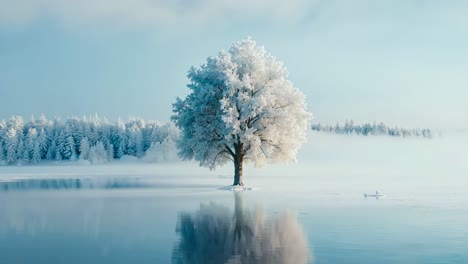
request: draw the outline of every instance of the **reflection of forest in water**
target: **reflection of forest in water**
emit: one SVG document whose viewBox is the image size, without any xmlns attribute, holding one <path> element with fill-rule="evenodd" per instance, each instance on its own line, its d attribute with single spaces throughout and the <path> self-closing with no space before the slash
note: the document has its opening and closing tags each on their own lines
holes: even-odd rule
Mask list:
<svg viewBox="0 0 468 264">
<path fill-rule="evenodd" d="M 238 263 L 310 263 L 312 259 L 308 247 L 306 236 L 297 220 L 297 216 L 288 210 L 274 216 L 268 216 L 264 210 L 257 208 L 252 211 L 243 209 L 242 193 L 235 192 L 235 210 L 234 214 L 226 207 L 213 203 L 200 205 L 200 209 L 194 213 L 184 213 L 179 215 L 177 226 L 177 231 L 179 239 L 173 250 L 173 263 L 183 264 L 188 263 L 227 263 L 231 264 Z"/>
<path fill-rule="evenodd" d="M 88 178 L 78 179 L 73 178 L 63 179 L 58 178 L 56 179 L 23 179 L 12 181 L 8 181 L 0 182 L 0 191 L 10 191 L 33 190 L 50 190 L 73 189 L 112 189 L 135 188 L 146 188 L 148 185 L 136 178 L 123 178 L 115 179 L 111 178 L 97 179 L 86 179 Z"/>
</svg>

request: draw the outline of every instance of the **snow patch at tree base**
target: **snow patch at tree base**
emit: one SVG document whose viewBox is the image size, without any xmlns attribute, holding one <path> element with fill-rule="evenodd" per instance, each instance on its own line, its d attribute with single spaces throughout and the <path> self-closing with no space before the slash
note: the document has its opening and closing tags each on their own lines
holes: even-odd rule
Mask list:
<svg viewBox="0 0 468 264">
<path fill-rule="evenodd" d="M 255 190 L 258 190 L 258 188 L 246 187 L 247 186 L 235 185 L 228 185 L 230 186 L 222 187 L 221 186 L 220 190 L 226 190 L 236 192 Z"/>
</svg>

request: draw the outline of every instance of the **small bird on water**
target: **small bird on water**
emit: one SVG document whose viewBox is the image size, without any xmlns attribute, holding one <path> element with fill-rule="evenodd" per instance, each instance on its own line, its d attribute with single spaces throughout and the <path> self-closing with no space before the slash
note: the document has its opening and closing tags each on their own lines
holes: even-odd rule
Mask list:
<svg viewBox="0 0 468 264">
<path fill-rule="evenodd" d="M 364 194 L 364 198 L 371 197 L 375 197 L 377 199 L 380 197 L 384 196 L 384 195 L 380 193 L 377 191 L 376 190 L 375 194 Z"/>
</svg>

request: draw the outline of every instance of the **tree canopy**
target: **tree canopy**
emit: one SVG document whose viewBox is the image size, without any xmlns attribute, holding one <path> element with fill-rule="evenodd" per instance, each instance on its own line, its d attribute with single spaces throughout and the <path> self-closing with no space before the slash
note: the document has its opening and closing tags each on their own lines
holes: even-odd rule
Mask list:
<svg viewBox="0 0 468 264">
<path fill-rule="evenodd" d="M 173 114 L 172 118 L 181 130 L 182 136 L 178 142 L 179 156 L 184 159 L 195 159 L 203 166 L 213 169 L 228 162 L 235 162 L 235 184 L 242 185 L 242 161 L 252 162 L 257 166 L 262 166 L 266 161 L 281 162 L 295 161 L 297 151 L 306 140 L 306 132 L 312 115 L 306 111 L 305 97 L 288 78 L 288 72 L 285 66 L 251 38 L 234 43 L 228 52 L 221 51 L 214 57 L 209 57 L 206 63 L 197 68 L 193 67 L 188 72 L 190 94 L 184 99 L 177 98 L 173 106 Z"/>
</svg>

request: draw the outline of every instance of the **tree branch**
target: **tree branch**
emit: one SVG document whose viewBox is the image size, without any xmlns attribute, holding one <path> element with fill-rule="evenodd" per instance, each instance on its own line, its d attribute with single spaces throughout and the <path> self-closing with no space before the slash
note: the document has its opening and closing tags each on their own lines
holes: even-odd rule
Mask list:
<svg viewBox="0 0 468 264">
<path fill-rule="evenodd" d="M 235 158 L 235 154 L 231 149 L 229 146 L 225 145 L 225 147 L 228 152 L 228 154 L 229 154 L 234 158 Z"/>
<path fill-rule="evenodd" d="M 261 145 L 260 148 L 267 159 L 268 159 L 268 157 L 262 147 Z"/>
</svg>

